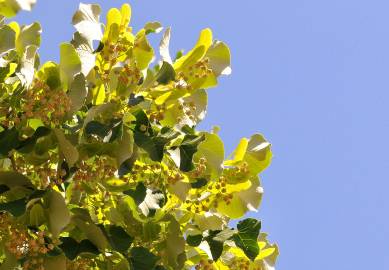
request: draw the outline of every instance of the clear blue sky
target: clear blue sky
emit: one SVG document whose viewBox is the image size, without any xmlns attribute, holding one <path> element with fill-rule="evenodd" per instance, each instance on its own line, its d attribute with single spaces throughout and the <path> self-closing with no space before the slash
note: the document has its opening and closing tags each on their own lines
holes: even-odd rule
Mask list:
<svg viewBox="0 0 389 270">
<path fill-rule="evenodd" d="M 221 135 L 230 151 L 238 142 L 239 138 L 260 131 L 273 143 L 274 157 L 273 164 L 263 176 L 265 194 L 262 207 L 257 216 L 263 220 L 263 227 L 281 247 L 278 270 L 389 269 L 388 245 L 389 241 L 389 141 L 389 2 L 385 0 L 331 0 L 227 1 L 223 0 L 169 1 L 135 0 L 131 2 L 133 9 L 133 24 L 137 29 L 149 20 L 157 20 L 173 28 L 172 49 L 191 48 L 201 28 L 212 27 L 216 37 L 230 44 L 233 57 L 233 75 L 223 79 L 218 88 L 211 91 L 208 116 L 201 128 L 208 128 L 215 124 L 222 126 Z M 44 28 L 41 55 L 43 60 L 58 59 L 58 43 L 70 40 L 73 32 L 71 17 L 79 4 L 76 0 L 40 0 L 31 14 L 23 13 L 17 17 L 25 23 L 40 20 Z M 120 6 L 124 1 L 100 1 L 105 11 L 111 6 Z"/>
</svg>

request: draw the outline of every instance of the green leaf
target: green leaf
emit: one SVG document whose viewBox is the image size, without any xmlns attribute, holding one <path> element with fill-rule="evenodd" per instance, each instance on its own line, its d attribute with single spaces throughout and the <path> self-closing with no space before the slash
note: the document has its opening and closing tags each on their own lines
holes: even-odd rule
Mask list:
<svg viewBox="0 0 389 270">
<path fill-rule="evenodd" d="M 1 132 L 0 133 L 0 157 L 7 157 L 9 152 L 14 149 L 18 147 L 20 145 L 19 134 L 15 127 L 10 129 L 7 129 Z"/>
<path fill-rule="evenodd" d="M 47 202 L 48 210 L 47 208 L 48 223 L 50 231 L 56 238 L 62 231 L 65 227 L 70 221 L 70 213 L 65 202 L 65 200 L 61 194 L 53 190 L 47 193 Z"/>
<path fill-rule="evenodd" d="M 146 31 L 146 35 L 150 33 L 157 33 L 161 32 L 163 28 L 160 22 L 155 21 L 153 22 L 147 22 L 144 27 L 145 31 Z"/>
<path fill-rule="evenodd" d="M 169 142 L 169 139 L 167 138 L 156 136 L 158 137 L 152 137 L 148 136 L 141 132 L 135 131 L 134 134 L 134 140 L 138 147 L 139 147 L 146 151 L 151 159 L 154 161 L 161 161 L 163 157 L 165 145 Z"/>
<path fill-rule="evenodd" d="M 118 251 L 124 253 L 128 250 L 132 243 L 134 239 L 133 237 L 127 234 L 127 233 L 122 227 L 114 225 L 109 225 L 105 228 L 107 236 L 107 237 L 113 249 L 114 249 Z"/>
<path fill-rule="evenodd" d="M 149 251 L 145 248 L 141 247 L 135 247 L 131 249 L 130 254 L 130 259 L 131 265 L 133 270 L 149 270 L 153 269 L 160 258 Z"/>
<path fill-rule="evenodd" d="M 91 121 L 87 123 L 85 127 L 85 133 L 88 135 L 96 135 L 103 139 L 103 138 L 107 136 L 110 130 L 110 127 L 97 121 Z"/>
<path fill-rule="evenodd" d="M 80 74 L 76 75 L 70 87 L 68 94 L 68 96 L 71 102 L 71 106 L 68 114 L 71 115 L 81 109 L 84 104 L 86 96 L 87 96 L 87 91 L 85 77 L 84 75 L 80 73 Z"/>
<path fill-rule="evenodd" d="M 79 155 L 77 148 L 71 144 L 71 142 L 67 140 L 62 130 L 58 129 L 54 129 L 53 131 L 57 138 L 59 146 L 60 151 L 62 152 L 66 160 L 70 167 L 71 167 L 78 161 Z"/>
<path fill-rule="evenodd" d="M 136 36 L 136 41 L 137 45 L 133 50 L 135 61 L 136 59 L 137 67 L 141 70 L 143 70 L 147 68 L 152 60 L 154 56 L 154 51 L 150 44 L 149 43 L 146 37 L 146 33 L 144 29 L 143 28 Z"/>
<path fill-rule="evenodd" d="M 52 139 L 47 136 L 51 134 L 51 130 L 50 129 L 43 126 L 39 126 L 40 124 L 44 125 L 43 124 L 40 119 L 30 119 L 29 125 L 33 128 L 37 126 L 38 126 L 35 131 L 33 135 L 25 140 L 20 142 L 20 144 L 17 148 L 18 153 L 24 153 L 22 154 L 31 153 L 34 149 L 37 154 L 42 154 L 47 152 L 50 146 L 51 145 L 46 142 Z"/>
<path fill-rule="evenodd" d="M 180 227 L 180 225 L 172 215 L 167 229 L 166 244 L 166 248 L 167 254 L 166 254 L 169 267 L 170 266 L 174 268 L 172 269 L 183 269 L 184 264 L 181 264 L 179 257 L 181 254 L 185 254 L 185 240 L 182 234 Z"/>
<path fill-rule="evenodd" d="M 33 45 L 36 47 L 39 47 L 41 42 L 41 34 L 42 30 L 40 24 L 36 22 L 32 23 L 34 24 L 26 25 L 21 27 L 20 32 L 16 40 L 16 44 L 15 45 L 17 50 L 20 55 L 22 55 L 27 47 Z"/>
<path fill-rule="evenodd" d="M 179 165 L 180 169 L 181 170 L 185 172 L 191 171 L 194 167 L 192 157 L 193 159 L 193 155 L 197 152 L 197 148 L 200 143 L 205 139 L 204 135 L 199 136 L 193 135 L 185 135 L 184 139 L 179 148 L 180 150 L 180 161 Z"/>
<path fill-rule="evenodd" d="M 10 190 L 10 188 L 5 185 L 1 184 L 0 185 L 0 194 L 4 194 L 2 193 L 6 192 Z"/>
<path fill-rule="evenodd" d="M 158 223 L 150 221 L 149 221 L 143 224 L 143 236 L 145 241 L 151 242 L 156 240 L 160 237 L 161 229 L 161 225 L 158 224 Z"/>
<path fill-rule="evenodd" d="M 102 251 L 106 249 L 108 245 L 108 242 L 106 237 L 101 229 L 95 224 L 89 221 L 87 222 L 79 218 L 74 218 L 73 221 L 76 225 L 86 236 L 97 248 Z"/>
<path fill-rule="evenodd" d="M 213 238 L 216 241 L 224 242 L 232 238 L 235 233 L 235 231 L 231 229 L 227 228 L 217 233 Z"/>
<path fill-rule="evenodd" d="M 139 104 L 145 100 L 143 96 L 135 96 L 135 94 L 131 93 L 130 96 L 128 103 L 129 106 L 134 106 Z"/>
<path fill-rule="evenodd" d="M 261 222 L 255 219 L 249 218 L 239 222 L 237 226 L 238 233 L 233 236 L 233 240 L 238 247 L 242 249 L 242 250 L 251 261 L 254 261 L 257 256 L 259 252 L 258 238 L 261 227 Z"/>
<path fill-rule="evenodd" d="M 144 200 L 146 196 L 146 189 L 145 185 L 141 182 L 139 183 L 138 183 L 135 190 L 131 189 L 123 192 L 123 193 L 128 195 L 132 197 L 137 205 L 141 204 Z"/>
<path fill-rule="evenodd" d="M 18 217 L 24 214 L 24 213 L 26 209 L 26 200 L 27 199 L 23 198 L 18 200 L 8 202 L 6 203 L 0 203 L 0 211 L 5 211 L 11 213 L 13 216 Z"/>
<path fill-rule="evenodd" d="M 216 240 L 214 238 L 220 231 L 216 230 L 218 231 L 209 231 L 209 235 L 205 238 L 204 239 L 208 244 L 212 255 L 212 259 L 215 261 L 217 261 L 220 257 L 223 251 L 224 242 Z"/>
<path fill-rule="evenodd" d="M 15 48 L 15 39 L 16 35 L 13 29 L 7 25 L 5 25 L 0 28 L 0 54 L 2 54 L 9 51 L 10 50 Z M 0 7 L 0 14 L 1 12 L 1 5 Z"/>
<path fill-rule="evenodd" d="M 123 136 L 118 141 L 118 147 L 116 153 L 116 159 L 118 167 L 124 163 L 122 162 L 124 162 L 132 157 L 134 145 L 134 138 L 133 133 L 129 130 L 123 132 Z"/>
<path fill-rule="evenodd" d="M 91 121 L 95 119 L 97 117 L 106 115 L 110 115 L 116 111 L 117 107 L 114 103 L 106 103 L 100 105 L 91 107 L 88 111 L 85 120 L 84 118 L 83 128 Z"/>
<path fill-rule="evenodd" d="M 76 50 L 75 49 L 72 44 L 66 43 L 62 43 L 60 46 L 60 66 L 59 64 L 60 70 L 61 80 L 66 89 L 69 86 L 73 80 L 73 78 L 77 73 L 81 72 L 81 61 Z"/>
<path fill-rule="evenodd" d="M 37 73 L 37 77 L 47 83 L 50 88 L 52 89 L 56 89 L 60 87 L 61 85 L 60 73 L 59 66 L 55 63 L 51 61 L 47 62 L 41 67 Z"/>
<path fill-rule="evenodd" d="M 164 61 L 161 67 L 156 76 L 156 79 L 158 83 L 163 84 L 167 84 L 171 81 L 175 79 L 175 71 L 171 64 L 168 64 L 170 63 Z"/>
<path fill-rule="evenodd" d="M 108 191 L 115 192 L 120 192 L 128 190 L 128 189 L 130 186 L 127 182 L 121 179 L 115 178 L 110 178 L 106 180 L 105 180 L 103 184 Z"/>
<path fill-rule="evenodd" d="M 29 222 L 31 226 L 38 227 L 45 222 L 45 215 L 44 210 L 41 204 L 39 203 L 35 203 L 30 210 L 29 215 Z"/>
<path fill-rule="evenodd" d="M 12 68 L 16 66 L 17 65 L 13 63 L 9 63 L 7 64 L 4 65 L 6 66 L 0 67 L 0 82 L 4 82 L 9 76 L 13 74 L 15 70 L 14 69 L 16 68 Z"/>
<path fill-rule="evenodd" d="M 203 238 L 204 237 L 200 234 L 196 235 L 188 235 L 186 239 L 187 244 L 190 246 L 197 247 L 202 242 Z"/>
<path fill-rule="evenodd" d="M 97 255 L 100 253 L 98 249 L 92 242 L 87 239 L 83 239 L 81 242 L 77 242 L 77 241 L 70 237 L 61 237 L 60 240 L 62 242 L 59 246 L 64 253 L 68 259 L 73 260 L 80 254 L 84 253 L 88 253 L 92 254 Z"/>
<path fill-rule="evenodd" d="M 191 182 L 191 187 L 195 189 L 198 189 L 204 186 L 208 183 L 207 179 L 203 178 L 197 178 L 195 182 Z"/>
<path fill-rule="evenodd" d="M 5 258 L 0 267 L 0 270 L 4 270 L 17 269 L 16 267 L 18 266 L 18 260 L 13 253 L 10 252 L 6 249 L 4 249 L 4 253 L 3 253 Z"/>
<path fill-rule="evenodd" d="M 28 178 L 24 175 L 17 172 L 11 171 L 0 171 L 0 184 L 4 185 L 10 188 L 16 187 L 19 186 L 30 188 L 34 187 L 33 186 L 29 178 Z"/>
<path fill-rule="evenodd" d="M 53 257 L 50 257 L 48 256 L 44 258 L 44 269 L 47 270 L 66 270 L 66 259 L 64 255 L 62 253 L 61 255 Z"/>
<path fill-rule="evenodd" d="M 222 170 L 222 166 L 224 158 L 224 145 L 220 137 L 216 134 L 208 133 L 204 133 L 205 137 L 204 141 L 203 141 L 198 145 L 198 149 L 195 155 L 195 159 L 205 158 L 207 167 L 209 167 L 213 177 L 219 176 Z"/>
</svg>

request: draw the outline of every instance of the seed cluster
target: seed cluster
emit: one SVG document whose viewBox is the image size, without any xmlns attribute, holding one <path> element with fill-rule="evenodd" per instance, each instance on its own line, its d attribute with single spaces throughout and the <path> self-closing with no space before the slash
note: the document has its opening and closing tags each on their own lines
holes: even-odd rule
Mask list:
<svg viewBox="0 0 389 270">
<path fill-rule="evenodd" d="M 197 163 L 194 163 L 195 168 L 193 172 L 192 173 L 192 177 L 194 178 L 198 178 L 202 176 L 205 172 L 207 168 L 206 164 L 207 160 L 203 157 L 202 158 L 201 157 Z"/>
<path fill-rule="evenodd" d="M 232 269 L 249 270 L 250 266 L 250 261 L 248 259 L 244 258 L 235 258 L 231 265 L 230 266 L 231 270 Z M 260 270 L 259 268 L 258 270 Z"/>
<path fill-rule="evenodd" d="M 41 119 L 45 125 L 49 125 L 50 123 L 54 123 L 54 125 L 59 125 L 68 111 L 70 111 L 71 101 L 64 91 L 60 89 L 53 90 L 45 83 L 39 80 L 35 80 L 32 88 L 25 92 L 23 99 L 26 101 L 22 109 L 25 113 L 20 117 L 15 117 L 12 121 L 16 124 L 25 119 L 29 119 L 34 118 Z"/>
<path fill-rule="evenodd" d="M 209 57 L 208 59 L 207 57 L 200 60 L 196 63 L 190 66 L 185 70 L 178 73 L 178 77 L 183 79 L 188 82 L 190 78 L 197 78 L 195 79 L 202 78 L 207 78 L 213 72 L 211 68 L 209 66 Z"/>
<path fill-rule="evenodd" d="M 94 263 L 92 259 L 78 257 L 73 261 L 68 260 L 66 264 L 66 269 L 69 270 L 89 270 L 94 269 Z"/>
<path fill-rule="evenodd" d="M 41 164 L 37 165 L 33 165 L 29 164 L 23 157 L 18 155 L 15 160 L 15 162 L 17 165 L 17 170 L 24 175 L 28 175 L 33 182 L 36 187 L 41 189 L 45 189 L 49 186 L 57 185 L 62 183 L 62 177 L 67 173 L 62 171 L 58 172 L 55 165 L 54 166 L 55 162 L 52 158 L 52 156 L 50 156 L 49 160 Z"/>
<path fill-rule="evenodd" d="M 228 205 L 230 204 L 232 199 L 233 199 L 233 194 L 231 193 L 229 194 L 228 195 L 226 185 L 227 187 L 227 178 L 224 176 L 220 176 L 218 181 L 216 182 L 211 182 L 208 186 L 208 190 L 212 192 L 216 196 L 216 200 L 214 202 L 214 207 L 216 208 L 218 205 L 218 201 L 221 200 L 222 200 Z"/>
<path fill-rule="evenodd" d="M 199 200 L 199 198 L 192 200 L 186 200 L 184 206 L 187 211 L 196 213 L 197 214 L 201 213 L 202 212 L 206 212 L 210 209 L 211 203 L 211 199 L 208 197 L 203 200 Z M 202 195 L 198 194 L 198 198 L 199 197 Z"/>
<path fill-rule="evenodd" d="M 195 270 L 212 270 L 216 269 L 213 264 L 213 260 L 203 260 L 203 259 L 195 266 Z"/>
<path fill-rule="evenodd" d="M 147 113 L 149 116 L 149 120 L 152 122 L 157 122 L 161 121 L 165 118 L 166 106 L 167 105 L 164 104 L 160 105 L 156 105 L 155 108 L 156 106 L 155 110 L 151 110 L 147 111 Z"/>
<path fill-rule="evenodd" d="M 182 174 L 178 171 L 165 168 L 165 167 L 158 163 L 154 164 L 146 164 L 136 163 L 133 168 L 132 172 L 124 177 L 130 181 L 135 182 L 139 180 L 143 182 L 146 186 L 152 189 L 165 189 L 166 185 L 172 185 L 176 183 L 184 178 Z"/>
<path fill-rule="evenodd" d="M 86 162 L 84 161 L 80 162 L 79 167 L 75 174 L 74 173 L 73 179 L 75 183 L 75 189 L 82 190 L 82 183 L 88 183 L 115 176 L 114 175 L 116 170 L 114 166 L 108 163 L 107 157 L 101 156 L 97 157 L 97 155 L 94 160 L 90 160 Z"/>
<path fill-rule="evenodd" d="M 179 106 L 178 104 L 178 109 L 181 113 L 182 116 L 177 118 L 177 121 L 180 122 L 182 121 L 184 117 L 186 117 L 190 119 L 191 121 L 195 121 L 196 120 L 196 116 L 195 113 L 197 109 L 197 108 L 194 102 L 192 101 L 190 102 L 182 102 Z"/>
<path fill-rule="evenodd" d="M 117 72 L 119 76 L 118 78 L 119 82 L 123 84 L 125 86 L 137 84 L 140 82 L 142 75 L 140 70 L 135 66 L 130 66 L 127 64 L 125 64 L 121 71 L 119 71 Z"/>
<path fill-rule="evenodd" d="M 42 230 L 36 233 L 29 233 L 28 230 L 16 224 L 8 214 L 0 214 L 0 236 L 2 241 L 6 243 L 5 246 L 8 251 L 15 256 L 16 259 L 24 259 L 23 270 L 44 270 L 43 264 L 45 255 L 54 248 L 54 244 L 47 244 L 45 241 L 45 234 Z"/>
<path fill-rule="evenodd" d="M 248 176 L 250 172 L 249 167 L 247 162 L 244 162 L 232 168 L 225 169 L 223 173 L 227 178 L 236 181 L 240 181 L 246 179 L 247 179 Z"/>
</svg>

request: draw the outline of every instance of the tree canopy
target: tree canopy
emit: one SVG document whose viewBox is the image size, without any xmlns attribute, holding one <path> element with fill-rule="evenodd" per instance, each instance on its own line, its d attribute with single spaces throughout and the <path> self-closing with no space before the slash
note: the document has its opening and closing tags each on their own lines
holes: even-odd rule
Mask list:
<svg viewBox="0 0 389 270">
<path fill-rule="evenodd" d="M 210 132 L 196 130 L 197 124 L 205 118 L 207 107 L 207 91 L 217 85 L 219 76 L 230 74 L 230 50 L 224 42 L 214 39 L 211 29 L 202 30 L 194 47 L 186 53 L 180 51 L 173 58 L 169 52 L 170 28 L 163 29 L 159 22 L 150 22 L 137 32 L 130 26 L 131 8 L 128 4 L 108 10 L 105 24 L 100 22 L 101 8 L 95 4 L 80 4 L 72 19 L 75 32 L 70 42 L 59 44 L 60 62 L 40 63 L 38 52 L 41 30 L 40 24 L 20 25 L 10 19 L 20 10 L 32 10 L 35 0 L 1 0 L 0 6 L 0 270 L 23 269 L 69 270 L 74 269 L 160 270 L 181 269 L 234 269 L 267 270 L 274 269 L 278 248 L 267 240 L 267 235 L 261 231 L 261 222 L 252 218 L 243 218 L 248 211 L 258 211 L 262 197 L 263 189 L 258 175 L 269 166 L 272 156 L 270 143 L 260 134 L 241 139 L 233 153 L 227 157 L 216 127 Z M 158 54 L 148 41 L 149 35 L 159 35 L 161 39 Z M 230 228 L 232 220 L 238 220 L 236 228 Z"/>
</svg>

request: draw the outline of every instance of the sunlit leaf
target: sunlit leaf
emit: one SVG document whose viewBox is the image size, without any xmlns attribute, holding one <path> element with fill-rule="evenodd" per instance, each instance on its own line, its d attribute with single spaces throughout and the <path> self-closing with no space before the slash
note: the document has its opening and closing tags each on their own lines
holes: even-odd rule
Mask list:
<svg viewBox="0 0 389 270">
<path fill-rule="evenodd" d="M 15 48 L 15 39 L 16 35 L 14 31 L 10 26 L 6 25 L 5 25 L 0 28 L 0 54 L 7 52 L 12 49 Z M 0 7 L 0 12 L 1 10 L 1 5 Z"/>
<path fill-rule="evenodd" d="M 154 51 L 147 39 L 145 30 L 140 30 L 136 36 L 136 45 L 133 51 L 135 60 L 136 60 L 137 66 L 140 70 L 146 69 L 152 60 L 153 60 L 154 56 Z"/>
<path fill-rule="evenodd" d="M 76 32 L 73 36 L 71 43 L 74 47 L 76 51 L 81 62 L 81 71 L 86 77 L 95 65 L 96 56 L 93 52 L 93 48 L 92 46 L 87 39 L 78 32 Z"/>
<path fill-rule="evenodd" d="M 162 60 L 170 64 L 172 64 L 172 60 L 170 55 L 169 48 L 171 32 L 171 28 L 169 26 L 165 31 L 159 45 L 159 52 L 161 56 Z"/>
<path fill-rule="evenodd" d="M 220 41 L 214 41 L 212 45 L 208 50 L 205 56 L 209 58 L 210 63 L 209 64 L 212 70 L 215 74 L 216 76 L 223 75 L 227 75 L 231 74 L 231 60 L 230 51 L 227 45 L 224 43 Z"/>
<path fill-rule="evenodd" d="M 212 43 L 212 31 L 208 28 L 203 30 L 202 30 L 199 37 L 197 42 L 194 48 L 185 55 L 181 57 L 175 62 L 173 66 L 177 70 L 185 68 L 185 67 L 195 63 L 203 57 Z"/>
<path fill-rule="evenodd" d="M 40 24 L 36 22 L 30 25 L 22 26 L 16 40 L 16 48 L 20 55 L 22 55 L 23 54 L 26 47 L 33 45 L 37 47 L 39 47 L 41 42 L 41 34 L 42 30 Z"/>
<path fill-rule="evenodd" d="M 4 0 L 0 2 L 0 15 L 2 15 L 6 17 L 12 17 L 16 15 L 20 10 L 24 10 L 31 11 L 32 7 L 36 4 L 36 0 Z"/>
<path fill-rule="evenodd" d="M 99 21 L 101 10 L 100 6 L 96 4 L 87 4 L 80 3 L 79 8 L 75 13 L 72 18 L 72 22 L 74 26 L 81 35 L 86 38 L 86 39 L 92 47 L 92 40 L 101 40 L 103 35 L 102 31 L 102 27 Z"/>
<path fill-rule="evenodd" d="M 77 73 L 81 72 L 81 61 L 75 49 L 72 44 L 66 43 L 62 43 L 60 46 L 60 66 L 59 64 L 60 70 L 61 80 L 65 86 L 66 86 L 70 85 L 73 80 L 73 78 Z"/>
</svg>

